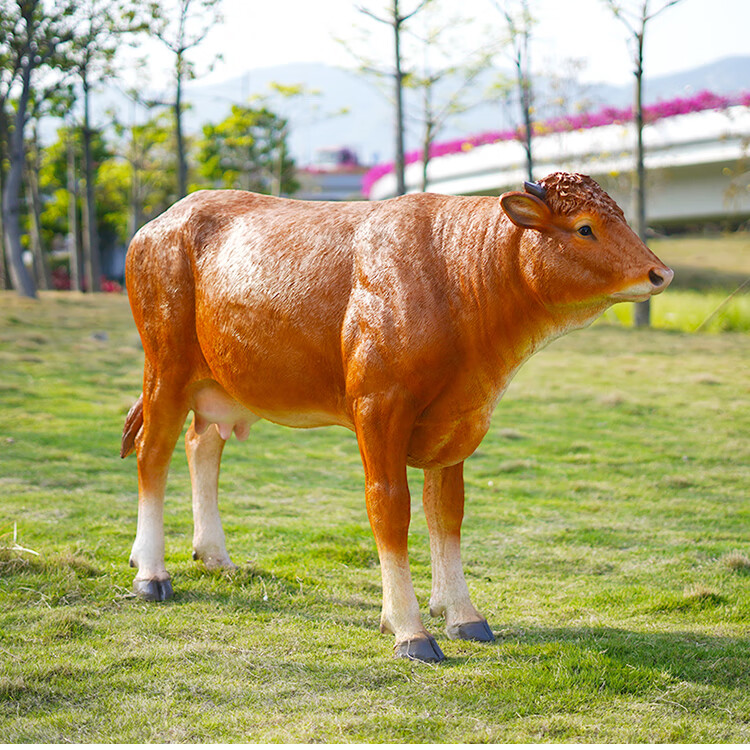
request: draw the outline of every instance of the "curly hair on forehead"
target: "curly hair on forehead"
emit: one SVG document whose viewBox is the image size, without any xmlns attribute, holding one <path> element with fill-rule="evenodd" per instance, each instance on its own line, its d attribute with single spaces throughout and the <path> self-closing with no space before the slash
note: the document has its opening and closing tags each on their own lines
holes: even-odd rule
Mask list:
<svg viewBox="0 0 750 750">
<path fill-rule="evenodd" d="M 563 215 L 570 215 L 579 211 L 583 208 L 590 207 L 598 213 L 625 221 L 623 212 L 614 200 L 589 176 L 576 173 L 554 172 L 538 182 L 546 191 L 545 201 L 554 212 Z"/>
</svg>

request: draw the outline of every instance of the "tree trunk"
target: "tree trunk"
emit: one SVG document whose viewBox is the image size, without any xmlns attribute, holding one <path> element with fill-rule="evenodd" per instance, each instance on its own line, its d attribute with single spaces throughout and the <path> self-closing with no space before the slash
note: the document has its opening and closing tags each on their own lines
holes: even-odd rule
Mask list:
<svg viewBox="0 0 750 750">
<path fill-rule="evenodd" d="M 178 166 L 178 199 L 187 195 L 187 167 L 185 153 L 184 137 L 182 127 L 182 90 L 183 62 L 182 53 L 178 53 L 176 67 L 176 92 L 174 108 L 175 110 L 175 122 L 176 142 Z"/>
<path fill-rule="evenodd" d="M 272 195 L 281 196 L 283 192 L 284 170 L 284 165 L 286 154 L 285 146 L 287 133 L 284 127 L 279 134 L 280 141 L 278 147 L 278 161 L 275 166 L 272 190 Z"/>
<path fill-rule="evenodd" d="M 2 251 L 2 239 L 4 235 L 2 219 L 2 212 L 0 209 L 0 291 L 11 290 L 9 274 L 7 266 L 6 253 Z M 2 194 L 2 184 L 0 181 L 0 197 Z"/>
<path fill-rule="evenodd" d="M 532 125 L 531 109 L 532 105 L 532 100 L 528 46 L 529 35 L 528 29 L 524 28 L 518 49 L 517 68 L 524 126 L 524 149 L 526 154 L 527 176 L 529 182 L 533 182 Z"/>
<path fill-rule="evenodd" d="M 39 186 L 40 161 L 39 156 L 39 144 L 37 130 L 35 125 L 32 132 L 32 140 L 27 161 L 27 205 L 31 211 L 30 234 L 36 281 L 38 288 L 48 290 L 52 288 L 52 283 L 49 265 L 43 251 L 41 221 L 41 200 Z"/>
<path fill-rule="evenodd" d="M 129 201 L 130 201 L 128 235 L 131 240 L 142 224 L 140 177 L 138 167 L 133 164 L 132 171 Z"/>
<path fill-rule="evenodd" d="M 20 219 L 21 204 L 20 200 L 25 159 L 24 142 L 24 129 L 26 121 L 26 113 L 30 92 L 31 67 L 33 63 L 33 55 L 28 55 L 21 73 L 21 90 L 18 98 L 13 130 L 9 142 L 9 160 L 10 166 L 5 184 L 2 198 L 3 224 L 7 260 L 13 288 L 22 296 L 36 298 L 36 288 L 32 278 L 23 262 Z"/>
<path fill-rule="evenodd" d="M 401 65 L 400 34 L 401 19 L 399 15 L 399 7 L 398 0 L 393 0 L 393 21 L 395 60 L 394 90 L 396 105 L 395 140 L 395 155 L 396 195 L 402 195 L 406 193 L 405 176 L 404 130 L 403 91 L 403 73 Z"/>
<path fill-rule="evenodd" d="M 78 191 L 75 163 L 75 146 L 73 134 L 69 130 L 67 138 L 67 186 L 69 199 L 68 204 L 68 240 L 71 286 L 72 291 L 82 291 L 82 270 L 80 240 L 80 234 L 78 230 L 78 217 L 77 213 Z"/>
<path fill-rule="evenodd" d="M 642 105 L 643 83 L 643 56 L 644 28 L 637 37 L 636 67 L 635 72 L 634 123 L 636 135 L 636 164 L 634 186 L 634 200 L 636 232 L 642 241 L 646 243 L 646 192 L 643 135 L 643 109 Z M 650 323 L 650 300 L 635 304 L 634 323 L 636 327 L 648 327 Z"/>
<path fill-rule="evenodd" d="M 83 95 L 84 111 L 83 136 L 84 179 L 85 184 L 83 214 L 84 224 L 83 244 L 85 267 L 85 273 L 88 291 L 93 292 L 101 291 L 101 265 L 96 218 L 93 162 L 91 152 L 91 136 L 89 106 L 89 89 L 85 74 L 83 78 Z"/>
<path fill-rule="evenodd" d="M 48 290 L 52 288 L 50 269 L 43 251 L 41 224 L 40 218 L 41 208 L 38 179 L 38 152 L 35 145 L 27 165 L 26 182 L 27 205 L 31 212 L 30 221 L 30 241 L 33 260 L 34 273 L 37 286 L 40 289 Z"/>
<path fill-rule="evenodd" d="M 6 253 L 1 250 L 4 245 L 3 239 L 5 235 L 3 227 L 2 212 L 0 204 L 0 290 L 4 291 L 12 288 L 10 282 L 9 271 L 7 266 Z M 4 187 L 5 181 L 4 170 L 0 170 L 0 203 L 4 192 Z"/>
<path fill-rule="evenodd" d="M 427 191 L 429 183 L 428 170 L 431 157 L 430 154 L 432 144 L 434 137 L 434 124 L 432 120 L 428 119 L 425 123 L 422 147 L 422 161 L 421 190 L 423 193 Z"/>
<path fill-rule="evenodd" d="M 6 261 L 6 254 L 2 250 L 4 234 L 2 216 L 2 197 L 4 193 L 5 177 L 5 160 L 7 149 L 8 132 L 7 123 L 7 116 L 5 110 L 5 102 L 3 99 L 0 103 L 0 290 L 6 290 L 10 289 L 10 281 Z"/>
<path fill-rule="evenodd" d="M 430 152 L 431 142 L 426 131 L 425 134 L 422 147 L 421 187 L 420 188 L 423 193 L 427 192 L 429 182 L 428 175 L 428 170 L 430 159 Z"/>
</svg>

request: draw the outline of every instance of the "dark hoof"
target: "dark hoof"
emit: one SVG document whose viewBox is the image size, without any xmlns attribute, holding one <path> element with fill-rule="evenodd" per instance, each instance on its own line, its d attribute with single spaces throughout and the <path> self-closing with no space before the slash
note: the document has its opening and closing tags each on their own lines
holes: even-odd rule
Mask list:
<svg viewBox="0 0 750 750">
<path fill-rule="evenodd" d="M 440 663 L 446 658 L 435 640 L 432 636 L 428 636 L 396 644 L 394 648 L 394 656 L 397 658 L 404 658 L 416 661 L 431 663 Z"/>
<path fill-rule="evenodd" d="M 155 580 L 136 580 L 134 583 L 134 591 L 140 599 L 147 601 L 165 601 L 173 597 L 173 590 L 171 581 L 168 579 L 163 581 Z"/>
<path fill-rule="evenodd" d="M 463 640 L 483 642 L 493 642 L 495 637 L 486 620 L 478 621 L 460 624 L 453 627 L 449 630 L 448 634 L 450 638 Z"/>
</svg>

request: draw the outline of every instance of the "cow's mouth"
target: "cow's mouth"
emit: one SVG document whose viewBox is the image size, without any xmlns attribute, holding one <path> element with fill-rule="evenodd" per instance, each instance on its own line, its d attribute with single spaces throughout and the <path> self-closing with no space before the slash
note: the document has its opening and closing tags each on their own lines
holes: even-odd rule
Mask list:
<svg viewBox="0 0 750 750">
<path fill-rule="evenodd" d="M 674 276 L 674 272 L 670 269 L 666 267 L 652 268 L 648 274 L 648 280 L 641 282 L 619 292 L 612 293 L 612 297 L 618 301 L 641 302 L 645 301 L 651 297 L 664 291 L 670 284 Z"/>
</svg>

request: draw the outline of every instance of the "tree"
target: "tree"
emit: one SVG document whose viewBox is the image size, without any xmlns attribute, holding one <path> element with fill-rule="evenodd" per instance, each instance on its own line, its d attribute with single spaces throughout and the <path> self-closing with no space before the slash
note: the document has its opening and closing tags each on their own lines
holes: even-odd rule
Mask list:
<svg viewBox="0 0 750 750">
<path fill-rule="evenodd" d="M 64 139 L 66 160 L 65 158 L 66 171 L 65 175 L 67 190 L 68 243 L 71 284 L 71 290 L 79 292 L 83 290 L 83 274 L 82 251 L 79 228 L 78 208 L 79 188 L 76 166 L 76 152 L 74 128 L 70 127 L 66 131 Z"/>
<path fill-rule="evenodd" d="M 59 0 L 50 8 L 41 0 L 4 0 L 0 6 L 0 17 L 4 33 L 2 41 L 2 60 L 7 69 L 2 104 L 12 97 L 15 110 L 8 142 L 8 173 L 3 185 L 2 211 L 7 260 L 13 287 L 23 296 L 36 297 L 36 286 L 24 264 L 21 236 L 21 191 L 26 160 L 25 147 L 25 132 L 34 81 L 38 74 L 55 66 L 64 67 L 69 43 L 72 37 L 71 19 L 76 0 Z"/>
<path fill-rule="evenodd" d="M 138 20 L 138 12 L 143 3 L 136 0 L 79 0 L 76 11 L 76 31 L 71 52 L 71 63 L 81 86 L 82 114 L 83 176 L 84 188 L 83 223 L 84 227 L 83 242 L 85 273 L 88 291 L 99 291 L 101 276 L 99 237 L 97 231 L 95 196 L 95 168 L 91 152 L 92 130 L 90 112 L 91 90 L 98 80 L 114 75 L 113 65 L 122 34 L 143 29 L 143 23 Z"/>
<path fill-rule="evenodd" d="M 655 10 L 651 0 L 631 0 L 630 4 L 614 0 L 603 0 L 614 14 L 626 27 L 630 35 L 632 59 L 634 66 L 635 83 L 634 94 L 634 122 L 636 138 L 634 194 L 636 231 L 642 241 L 646 241 L 646 192 L 643 135 L 644 120 L 643 115 L 644 42 L 647 23 L 670 7 L 677 4 L 681 0 L 663 0 Z M 648 327 L 650 323 L 650 300 L 635 305 L 635 327 Z"/>
<path fill-rule="evenodd" d="M 56 81 L 49 89 L 33 89 L 28 101 L 28 120 L 27 129 L 30 133 L 26 140 L 26 163 L 24 173 L 26 192 L 26 215 L 27 231 L 32 258 L 35 283 L 38 289 L 52 289 L 52 283 L 47 255 L 45 248 L 49 246 L 41 222 L 41 216 L 43 200 L 40 183 L 40 175 L 43 151 L 38 133 L 45 117 L 58 118 L 70 111 L 75 99 L 71 85 Z"/>
<path fill-rule="evenodd" d="M 184 82 L 195 76 L 194 67 L 188 58 L 188 53 L 203 41 L 213 26 L 221 20 L 219 9 L 222 0 L 175 0 L 166 10 L 155 4 L 154 25 L 154 32 L 159 39 L 174 55 L 174 76 L 175 96 L 170 105 L 174 110 L 178 172 L 177 190 L 178 198 L 185 196 L 188 190 L 188 174 L 185 143 L 182 118 L 184 106 L 182 100 Z"/>
<path fill-rule="evenodd" d="M 44 198 L 41 222 L 46 244 L 53 244 L 55 237 L 68 235 L 71 254 L 71 287 L 77 290 L 81 283 L 76 284 L 76 240 L 80 218 L 85 210 L 85 202 L 77 190 L 77 177 L 71 173 L 70 162 L 81 163 L 83 151 L 83 134 L 78 126 L 70 125 L 58 130 L 58 138 L 45 149 L 40 176 L 40 189 Z M 92 159 L 98 165 L 97 178 L 96 210 L 94 219 L 95 229 L 103 247 L 113 244 L 126 244 L 132 235 L 131 207 L 132 191 L 131 165 L 116 152 L 112 142 L 105 140 L 102 132 L 94 130 L 90 144 Z M 151 123 L 138 126 L 146 132 L 140 137 L 144 142 L 148 139 L 158 144 L 154 150 L 138 146 L 149 155 L 141 157 L 140 167 L 146 174 L 141 175 L 138 201 L 142 208 L 141 217 L 152 218 L 170 205 L 173 200 L 174 171 L 164 167 L 173 158 L 171 122 L 158 126 Z M 146 175 L 154 177 L 154 184 L 160 185 L 163 189 L 146 189 L 151 184 Z M 171 120 L 169 113 L 164 113 L 159 117 L 164 120 Z M 158 134 L 151 136 L 152 129 Z"/>
<path fill-rule="evenodd" d="M 36 123 L 32 129 L 31 138 L 27 148 L 26 183 L 27 205 L 30 212 L 29 221 L 29 231 L 36 287 L 47 290 L 52 288 L 52 284 L 49 266 L 44 253 L 41 222 L 41 213 L 42 207 L 39 182 L 40 162 L 40 147 Z"/>
<path fill-rule="evenodd" d="M 293 193 L 296 188 L 294 177 L 294 162 L 289 158 L 286 146 L 287 121 L 273 113 L 265 106 L 257 107 L 233 105 L 229 116 L 221 123 L 203 125 L 203 138 L 196 147 L 200 175 L 207 180 L 212 187 L 238 188 L 269 194 Z"/>
<path fill-rule="evenodd" d="M 532 120 L 533 102 L 533 89 L 531 76 L 530 55 L 529 51 L 531 31 L 535 22 L 530 12 L 528 0 L 519 0 L 519 6 L 516 12 L 512 12 L 507 2 L 502 3 L 497 0 L 492 0 L 494 6 L 504 16 L 513 52 L 513 62 L 515 70 L 523 125 L 522 131 L 523 139 L 522 143 L 526 154 L 527 176 L 529 181 L 533 181 L 533 157 L 532 148 L 533 126 Z"/>
<path fill-rule="evenodd" d="M 404 71 L 401 44 L 402 33 L 405 23 L 431 2 L 431 0 L 420 0 L 416 6 L 410 12 L 402 14 L 400 8 L 400 0 L 390 0 L 390 4 L 383 12 L 382 16 L 364 7 L 358 7 L 359 12 L 382 24 L 390 26 L 393 37 L 393 68 L 386 72 L 378 68 L 367 65 L 363 69 L 380 77 L 385 76 L 393 79 L 393 90 L 395 106 L 394 128 L 395 154 L 395 170 L 397 185 L 396 194 L 401 195 L 406 192 L 405 179 L 404 118 L 403 95 L 404 82 L 406 75 Z"/>
<path fill-rule="evenodd" d="M 136 115 L 138 107 L 143 104 L 135 91 L 126 92 L 131 99 L 133 106 L 131 121 L 126 124 L 115 120 L 114 129 L 119 139 L 116 149 L 118 155 L 127 165 L 128 206 L 127 235 L 128 242 L 142 224 L 153 218 L 171 205 L 176 199 L 177 172 L 175 138 L 174 113 L 170 111 L 151 115 L 145 122 L 137 122 Z"/>
<path fill-rule="evenodd" d="M 461 52 L 461 40 L 464 36 L 467 22 L 459 18 L 440 19 L 429 13 L 423 34 L 411 33 L 421 48 L 422 63 L 420 71 L 410 74 L 406 80 L 406 87 L 421 91 L 422 103 L 421 113 L 422 137 L 421 149 L 422 159 L 421 191 L 426 192 L 428 185 L 428 171 L 433 143 L 450 118 L 464 113 L 481 102 L 480 98 L 471 100 L 467 95 L 475 79 L 491 65 L 490 47 L 485 45 L 465 54 Z M 436 4 L 431 4 L 429 8 L 435 8 Z"/>
<path fill-rule="evenodd" d="M 8 270 L 6 266 L 6 254 L 3 250 L 5 233 L 3 228 L 2 213 L 2 199 L 6 176 L 7 145 L 8 141 L 9 123 L 7 108 L 7 103 L 14 77 L 11 46 L 8 42 L 12 30 L 11 16 L 5 13 L 5 5 L 1 5 L 2 11 L 0 15 L 0 290 L 10 289 L 10 280 Z"/>
</svg>

